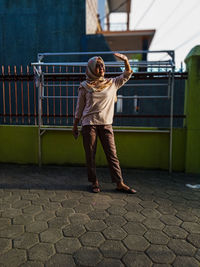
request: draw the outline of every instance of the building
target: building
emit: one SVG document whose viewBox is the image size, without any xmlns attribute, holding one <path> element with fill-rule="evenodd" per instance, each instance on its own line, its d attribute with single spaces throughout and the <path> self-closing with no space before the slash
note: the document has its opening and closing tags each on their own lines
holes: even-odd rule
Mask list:
<svg viewBox="0 0 200 267">
<path fill-rule="evenodd" d="M 131 0 L 84 0 L 72 0 L 68 1 L 62 0 L 57 1 L 51 0 L 46 1 L 30 0 L 24 0 L 20 1 L 14 0 L 5 0 L 0 2 L 0 12 L 1 16 L 0 33 L 0 54 L 1 64 L 6 65 L 26 65 L 36 60 L 37 53 L 42 52 L 94 51 L 117 50 L 135 50 L 148 49 L 155 32 L 154 30 L 138 31 L 131 31 L 129 24 Z M 109 19 L 110 15 L 116 12 L 123 12 L 127 19 L 126 26 L 123 30 L 113 30 L 113 26 Z"/>
</svg>

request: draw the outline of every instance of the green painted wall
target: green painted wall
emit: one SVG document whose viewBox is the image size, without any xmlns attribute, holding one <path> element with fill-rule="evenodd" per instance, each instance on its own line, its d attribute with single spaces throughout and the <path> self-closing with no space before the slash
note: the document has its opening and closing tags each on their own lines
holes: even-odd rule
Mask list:
<svg viewBox="0 0 200 267">
<path fill-rule="evenodd" d="M 169 135 L 164 133 L 129 133 L 115 132 L 115 137 L 119 159 L 122 167 L 141 168 L 164 169 L 168 170 L 169 146 Z M 0 147 L 0 162 L 13 163 L 34 164 L 38 164 L 38 128 L 35 126 L 8 126 L 4 125 L 0 127 L 0 136 L 1 140 Z M 83 165 L 85 164 L 84 150 L 83 149 L 81 135 L 76 141 L 72 136 L 71 131 L 47 131 L 42 137 L 42 164 L 49 164 Z M 184 171 L 185 167 L 185 143 L 186 133 L 185 129 L 174 129 L 173 136 L 173 170 L 178 171 Z M 97 166 L 103 166 L 107 165 L 105 157 L 101 146 L 98 145 L 96 160 Z"/>
<path fill-rule="evenodd" d="M 195 47 L 190 51 L 185 60 L 187 67 L 188 75 L 188 79 L 186 83 L 185 106 L 185 113 L 187 116 L 185 123 L 187 129 L 186 150 L 186 172 L 191 173 L 200 173 L 200 45 Z"/>
</svg>

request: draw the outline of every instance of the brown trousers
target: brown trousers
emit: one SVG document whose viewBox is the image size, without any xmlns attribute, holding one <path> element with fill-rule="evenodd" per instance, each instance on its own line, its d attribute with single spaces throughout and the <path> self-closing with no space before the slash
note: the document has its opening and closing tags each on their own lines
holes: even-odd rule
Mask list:
<svg viewBox="0 0 200 267">
<path fill-rule="evenodd" d="M 97 144 L 97 137 L 99 137 L 106 156 L 109 166 L 112 182 L 119 182 L 123 180 L 118 158 L 117 156 L 115 143 L 113 129 L 112 130 L 112 125 L 87 125 L 82 127 L 83 144 L 85 151 L 87 167 L 88 175 L 88 181 L 93 182 L 97 181 L 96 172 L 96 168 L 95 159 Z"/>
</svg>

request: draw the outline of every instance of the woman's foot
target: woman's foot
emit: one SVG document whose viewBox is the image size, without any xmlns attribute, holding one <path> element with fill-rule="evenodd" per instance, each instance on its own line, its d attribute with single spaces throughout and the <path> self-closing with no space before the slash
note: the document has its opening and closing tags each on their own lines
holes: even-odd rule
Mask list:
<svg viewBox="0 0 200 267">
<path fill-rule="evenodd" d="M 119 182 L 118 184 L 117 182 L 117 186 L 116 190 L 122 192 L 131 194 L 135 194 L 137 191 L 132 188 L 131 188 L 122 182 Z"/>
<path fill-rule="evenodd" d="M 100 191 L 100 187 L 98 182 L 96 182 L 92 184 L 92 192 L 95 193 L 99 193 Z"/>
</svg>

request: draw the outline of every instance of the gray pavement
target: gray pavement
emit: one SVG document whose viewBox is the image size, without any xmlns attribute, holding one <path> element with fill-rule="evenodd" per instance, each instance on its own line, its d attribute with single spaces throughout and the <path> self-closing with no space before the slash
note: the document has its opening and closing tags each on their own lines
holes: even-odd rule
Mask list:
<svg viewBox="0 0 200 267">
<path fill-rule="evenodd" d="M 28 166 L 1 164 L 0 169 L 0 266 L 29 266 L 44 267 L 53 266 L 111 266 L 115 267 L 122 266 L 164 266 L 181 266 L 200 267 L 200 190 L 186 188 L 185 183 L 200 183 L 199 177 L 176 172 L 171 176 L 165 171 L 156 171 L 123 169 L 123 175 L 126 182 L 137 189 L 138 193 L 134 195 L 119 193 L 114 190 L 115 186 L 110 182 L 109 171 L 105 168 L 97 169 L 102 191 L 98 194 L 90 193 L 88 185 L 85 167 L 69 167 L 45 166 L 40 169 L 36 166 Z"/>
</svg>

